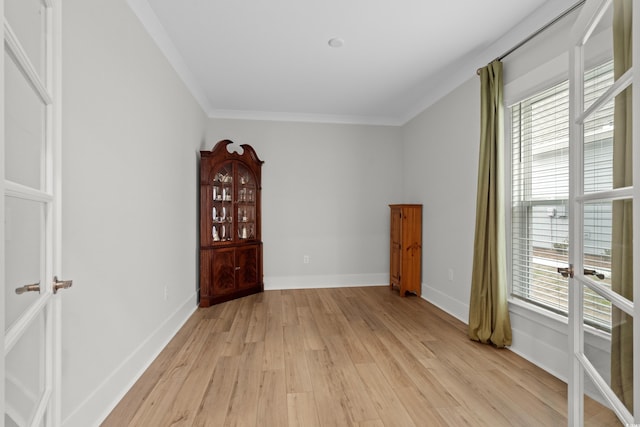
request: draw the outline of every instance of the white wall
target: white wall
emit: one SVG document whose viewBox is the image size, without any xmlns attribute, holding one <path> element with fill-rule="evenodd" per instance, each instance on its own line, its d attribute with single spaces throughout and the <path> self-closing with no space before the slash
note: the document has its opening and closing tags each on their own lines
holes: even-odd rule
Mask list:
<svg viewBox="0 0 640 427">
<path fill-rule="evenodd" d="M 469 289 L 473 251 L 479 133 L 479 80 L 472 78 L 412 120 L 403 127 L 404 149 L 404 186 L 407 201 L 423 203 L 423 297 L 446 309 L 453 315 L 466 322 L 468 315 Z M 453 277 L 450 281 L 450 270 Z"/>
<path fill-rule="evenodd" d="M 265 289 L 274 289 L 329 286 L 379 285 L 388 283 L 389 259 L 388 236 L 388 204 L 402 202 L 402 150 L 399 127 L 240 120 L 210 119 L 208 125 L 206 141 L 202 148 L 209 151 L 220 139 L 230 139 L 237 144 L 248 144 L 254 147 L 259 157 L 264 161 L 262 186 L 264 261 Z M 303 264 L 303 255 L 309 255 L 309 264 Z"/>
<path fill-rule="evenodd" d="M 196 307 L 197 255 L 197 154 L 204 137 L 205 115 L 123 0 L 65 0 L 63 4 L 63 62 L 62 197 L 63 227 L 62 233 L 63 277 L 74 281 L 73 288 L 65 292 L 63 300 L 63 418 L 65 426 L 91 426 L 101 420 Z"/>
</svg>

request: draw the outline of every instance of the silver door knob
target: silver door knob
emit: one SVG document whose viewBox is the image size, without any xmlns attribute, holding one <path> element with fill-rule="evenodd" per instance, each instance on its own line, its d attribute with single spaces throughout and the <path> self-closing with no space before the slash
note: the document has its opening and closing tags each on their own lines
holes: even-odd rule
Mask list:
<svg viewBox="0 0 640 427">
<path fill-rule="evenodd" d="M 20 295 L 27 292 L 36 292 L 40 293 L 40 286 L 39 281 L 38 283 L 26 285 L 16 288 L 15 291 L 16 294 Z"/>
<path fill-rule="evenodd" d="M 53 293 L 56 294 L 58 290 L 70 288 L 72 285 L 72 280 L 62 281 L 58 280 L 57 276 L 54 276 L 54 278 Z"/>
</svg>

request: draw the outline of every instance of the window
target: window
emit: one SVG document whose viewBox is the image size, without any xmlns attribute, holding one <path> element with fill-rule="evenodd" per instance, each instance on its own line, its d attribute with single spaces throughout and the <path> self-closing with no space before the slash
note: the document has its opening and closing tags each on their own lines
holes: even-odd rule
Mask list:
<svg viewBox="0 0 640 427">
<path fill-rule="evenodd" d="M 568 219 L 569 175 L 569 81 L 565 81 L 511 106 L 511 148 L 512 252 L 512 296 L 560 314 L 566 315 L 568 311 L 568 280 L 557 273 L 557 268 L 568 266 L 569 225 Z M 613 102 L 599 110 L 585 126 L 584 165 L 585 172 L 584 185 L 585 192 L 598 191 L 612 187 Z M 592 268 L 605 275 L 605 282 L 610 283 L 611 204 L 586 204 L 584 213 L 585 229 L 585 268 Z M 585 105 L 589 105 L 613 83 L 613 63 L 609 62 L 585 73 Z M 610 303 L 595 294 L 586 294 L 585 299 L 585 322 L 606 331 L 610 330 Z"/>
</svg>

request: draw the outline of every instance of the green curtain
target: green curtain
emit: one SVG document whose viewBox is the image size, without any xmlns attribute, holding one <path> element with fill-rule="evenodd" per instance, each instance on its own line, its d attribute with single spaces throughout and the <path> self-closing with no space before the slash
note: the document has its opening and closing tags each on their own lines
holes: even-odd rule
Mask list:
<svg viewBox="0 0 640 427">
<path fill-rule="evenodd" d="M 633 302 L 632 205 L 632 200 L 613 201 L 612 223 L 611 272 L 612 289 Z M 633 411 L 633 318 L 613 306 L 612 315 L 611 381 L 612 388 L 631 412 Z M 616 97 L 614 115 L 613 166 L 613 187 L 618 188 L 632 185 L 632 116 L 631 89 L 630 87 Z M 614 42 L 614 78 L 617 79 L 632 66 L 632 37 L 631 0 L 614 0 L 613 36 Z"/>
<path fill-rule="evenodd" d="M 481 88 L 481 130 L 478 175 L 474 251 L 470 301 L 468 334 L 471 339 L 485 343 L 491 343 L 497 347 L 511 346 L 511 328 L 507 301 L 505 232 L 503 173 L 504 121 L 502 63 L 497 60 L 480 70 Z"/>
</svg>

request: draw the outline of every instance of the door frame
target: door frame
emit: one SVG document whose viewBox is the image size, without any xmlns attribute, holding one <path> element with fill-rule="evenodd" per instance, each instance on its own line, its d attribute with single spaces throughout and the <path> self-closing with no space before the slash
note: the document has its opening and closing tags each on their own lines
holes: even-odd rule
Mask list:
<svg viewBox="0 0 640 427">
<path fill-rule="evenodd" d="M 6 326 L 4 314 L 0 318 L 0 359 L 0 426 L 4 427 L 5 401 L 5 333 Z M 0 271 L 6 271 L 5 266 L 5 195 L 5 185 L 4 181 L 5 173 L 5 163 L 4 159 L 0 164 L 0 199 Z M 5 110 L 4 103 L 5 96 L 4 69 L 4 53 L 0 59 L 0 100 L 0 127 L 3 131 L 0 134 L 0 160 L 5 158 L 5 137 L 4 133 L 5 125 Z M 0 312 L 6 313 L 5 290 L 5 276 L 3 273 L 0 277 Z M 0 0 L 0 19 L 4 24 L 4 0 Z M 3 47 L 4 45 L 4 30 L 0 36 Z"/>
</svg>

